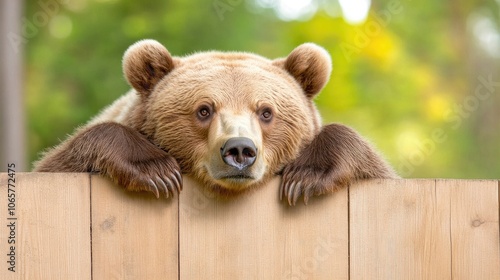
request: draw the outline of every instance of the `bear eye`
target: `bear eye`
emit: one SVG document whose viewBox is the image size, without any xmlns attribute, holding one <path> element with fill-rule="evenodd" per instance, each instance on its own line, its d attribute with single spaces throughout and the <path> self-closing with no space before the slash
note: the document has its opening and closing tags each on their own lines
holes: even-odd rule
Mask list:
<svg viewBox="0 0 500 280">
<path fill-rule="evenodd" d="M 202 120 L 206 120 L 211 117 L 212 111 L 210 107 L 206 105 L 201 105 L 203 106 L 200 106 L 197 112 L 197 115 L 198 119 Z"/>
<path fill-rule="evenodd" d="M 205 108 L 201 109 L 200 109 L 199 113 L 200 117 L 208 117 L 210 114 L 209 110 Z"/>
<path fill-rule="evenodd" d="M 269 122 L 272 120 L 273 116 L 272 110 L 269 108 L 263 108 L 260 113 L 260 117 L 261 121 L 268 123 Z"/>
</svg>

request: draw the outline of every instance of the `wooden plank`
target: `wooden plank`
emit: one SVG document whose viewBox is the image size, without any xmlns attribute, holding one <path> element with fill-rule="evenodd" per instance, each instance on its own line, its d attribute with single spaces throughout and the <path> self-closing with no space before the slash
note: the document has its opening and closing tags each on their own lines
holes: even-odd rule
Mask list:
<svg viewBox="0 0 500 280">
<path fill-rule="evenodd" d="M 1 242 L 0 246 L 1 260 L 0 279 L 90 279 L 91 275 L 90 220 L 90 201 L 89 174 L 21 173 L 16 173 L 15 189 L 16 201 L 14 216 L 9 215 L 6 203 L 1 203 L 0 216 L 2 223 L 0 230 Z M 15 221 L 16 272 L 7 271 L 7 257 L 11 244 L 7 244 L 6 238 L 11 235 L 9 228 L 4 225 Z M 7 177 L 5 173 L 0 176 L 0 198 L 3 202 L 7 201 Z M 6 220 L 10 217 L 17 217 L 17 220 Z"/>
<path fill-rule="evenodd" d="M 446 180 L 437 181 L 438 187 L 448 187 L 451 191 L 450 199 L 451 209 L 451 225 L 452 263 L 452 271 L 453 279 L 500 279 L 500 255 L 499 232 L 499 212 L 498 189 L 498 181 Z"/>
<path fill-rule="evenodd" d="M 178 198 L 168 199 L 163 198 L 157 199 L 151 193 L 143 193 L 129 192 L 101 177 L 93 175 L 91 179 L 92 215 L 92 253 L 93 279 L 178 279 Z"/>
<path fill-rule="evenodd" d="M 293 208 L 279 201 L 278 189 L 279 179 L 277 178 L 268 185 L 238 199 L 220 200 L 205 192 L 190 179 L 186 177 L 184 190 L 180 197 L 179 237 L 180 241 L 180 279 L 348 279 L 348 245 L 347 188 L 332 195 L 312 199 L 307 206 L 300 203 Z"/>
<path fill-rule="evenodd" d="M 449 224 L 450 209 L 448 190 L 441 191 L 436 189 L 434 180 L 375 180 L 362 182 L 351 187 L 349 199 L 350 207 L 350 279 L 451 279 L 451 258 Z"/>
</svg>

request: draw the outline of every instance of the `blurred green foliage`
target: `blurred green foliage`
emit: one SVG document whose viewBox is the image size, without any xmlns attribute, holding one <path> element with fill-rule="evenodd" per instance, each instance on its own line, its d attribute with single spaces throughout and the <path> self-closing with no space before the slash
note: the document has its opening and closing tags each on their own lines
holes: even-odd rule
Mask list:
<svg viewBox="0 0 500 280">
<path fill-rule="evenodd" d="M 310 41 L 325 47 L 332 54 L 334 69 L 330 82 L 317 99 L 325 123 L 339 122 L 352 126 L 373 142 L 404 177 L 500 178 L 500 138 L 499 121 L 500 65 L 499 0 L 422 1 L 416 3 L 408 0 L 374 1 L 367 19 L 361 24 L 353 25 L 344 21 L 338 2 L 322 0 L 310 1 L 319 8 L 310 17 L 289 21 L 281 20 L 272 8 L 273 0 L 217 0 L 213 1 L 173 0 L 134 1 L 130 0 L 44 0 L 57 6 L 52 11 L 43 9 L 39 1 L 26 1 L 26 20 L 33 21 L 36 13 L 45 12 L 51 17 L 47 24 L 37 26 L 36 34 L 26 43 L 26 98 L 29 126 L 28 137 L 30 160 L 36 160 L 39 152 L 58 143 L 79 126 L 129 89 L 122 75 L 121 58 L 126 48 L 137 40 L 151 38 L 161 41 L 173 55 L 184 55 L 209 49 L 249 51 L 271 58 L 285 56 L 297 45 Z M 498 83 L 486 91 L 480 78 Z M 475 96 L 479 87 L 484 95 Z"/>
</svg>

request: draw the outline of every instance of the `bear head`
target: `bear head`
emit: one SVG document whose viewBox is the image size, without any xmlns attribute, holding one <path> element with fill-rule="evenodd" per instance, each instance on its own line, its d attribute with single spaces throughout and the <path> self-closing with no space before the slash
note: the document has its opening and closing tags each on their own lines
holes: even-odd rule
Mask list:
<svg viewBox="0 0 500 280">
<path fill-rule="evenodd" d="M 237 194 L 263 184 L 282 170 L 285 165 L 293 160 L 321 129 L 321 121 L 313 100 L 328 81 L 331 71 L 331 58 L 323 48 L 311 43 L 302 44 L 296 48 L 285 58 L 271 60 L 250 53 L 230 52 L 203 52 L 184 57 L 175 57 L 161 44 L 153 40 L 142 40 L 131 46 L 124 54 L 123 63 L 124 76 L 139 96 L 139 103 L 131 112 L 131 126 L 147 136 L 151 141 L 174 157 L 178 162 L 183 173 L 191 176 L 211 190 L 224 195 Z"/>
</svg>

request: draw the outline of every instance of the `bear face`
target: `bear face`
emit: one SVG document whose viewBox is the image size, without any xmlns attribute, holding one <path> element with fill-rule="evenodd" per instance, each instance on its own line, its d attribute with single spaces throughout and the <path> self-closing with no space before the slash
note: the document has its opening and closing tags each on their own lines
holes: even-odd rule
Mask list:
<svg viewBox="0 0 500 280">
<path fill-rule="evenodd" d="M 320 116 L 312 101 L 328 81 L 331 71 L 331 59 L 327 52 L 319 46 L 308 43 L 298 46 L 287 57 L 273 60 L 247 53 L 204 52 L 185 57 L 172 57 L 164 46 L 154 40 L 143 40 L 133 45 L 124 53 L 123 66 L 125 77 L 134 90 L 121 97 L 96 117 L 55 148 L 48 150 L 35 165 L 35 172 L 97 172 L 130 190 L 153 192 L 158 198 L 161 193 L 168 197 L 182 191 L 182 173 L 190 175 L 209 190 L 224 196 L 239 194 L 264 184 L 274 175 L 281 174 L 280 198 L 287 198 L 290 205 L 294 205 L 299 197 L 303 195 L 305 204 L 311 196 L 325 194 L 346 186 L 355 180 L 373 178 L 397 178 L 396 174 L 370 144 L 351 128 L 338 124 L 321 125 Z"/>
<path fill-rule="evenodd" d="M 156 41 L 139 41 L 129 48 L 124 55 L 124 74 L 131 85 L 140 95 L 143 108 L 135 127 L 177 160 L 183 172 L 191 174 L 211 189 L 224 193 L 239 192 L 261 184 L 280 171 L 286 163 L 291 162 L 320 129 L 319 116 L 312 100 L 327 81 L 331 70 L 330 57 L 324 50 L 313 44 L 306 44 L 295 49 L 287 59 L 270 60 L 252 54 L 209 52 L 197 54 L 184 58 L 172 58 L 166 49 Z"/>
</svg>

